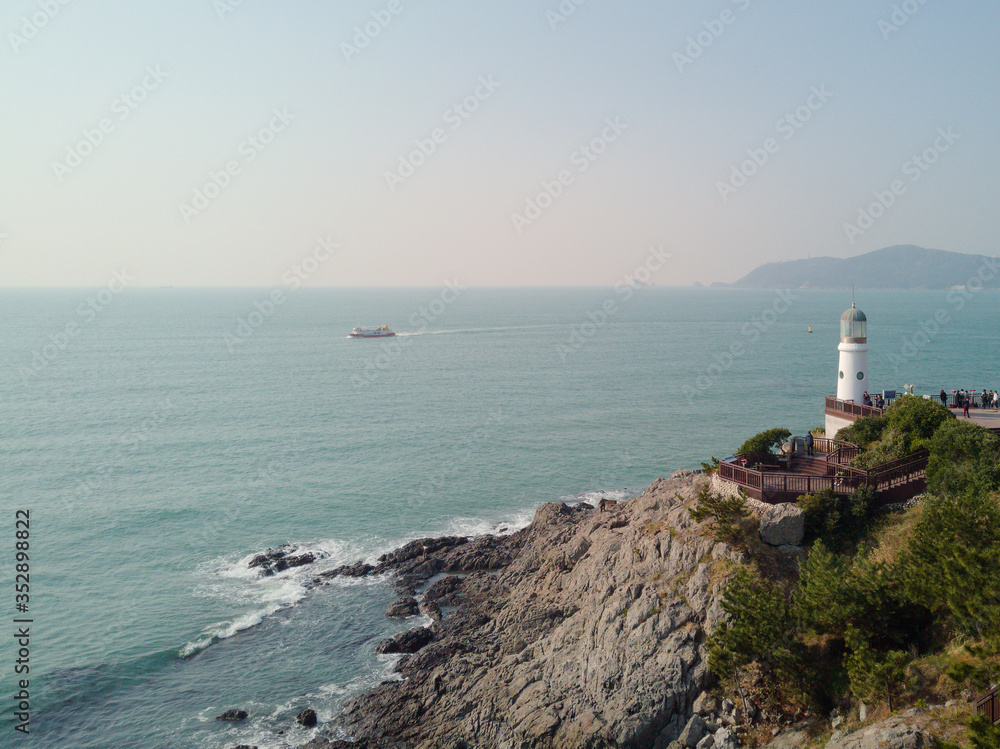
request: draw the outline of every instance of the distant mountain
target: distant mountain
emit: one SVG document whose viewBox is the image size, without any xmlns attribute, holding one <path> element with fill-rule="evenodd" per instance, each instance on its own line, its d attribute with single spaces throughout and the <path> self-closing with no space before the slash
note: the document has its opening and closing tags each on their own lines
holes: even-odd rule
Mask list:
<svg viewBox="0 0 1000 749">
<path fill-rule="evenodd" d="M 929 249 L 908 245 L 899 245 L 844 259 L 825 257 L 766 264 L 759 267 L 734 283 L 713 283 L 717 287 L 766 289 L 775 288 L 808 289 L 849 289 L 853 285 L 859 289 L 945 289 L 977 284 L 980 279 L 985 288 L 1000 289 L 1000 261 L 984 256 Z"/>
</svg>

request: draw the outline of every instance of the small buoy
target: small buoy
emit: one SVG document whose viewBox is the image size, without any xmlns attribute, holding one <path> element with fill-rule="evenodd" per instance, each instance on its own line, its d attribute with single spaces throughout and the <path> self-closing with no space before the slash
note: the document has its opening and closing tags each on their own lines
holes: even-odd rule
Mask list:
<svg viewBox="0 0 1000 749">
<path fill-rule="evenodd" d="M 813 331 L 811 327 L 811 325 L 809 325 L 808 328 L 808 333 L 812 333 Z"/>
</svg>

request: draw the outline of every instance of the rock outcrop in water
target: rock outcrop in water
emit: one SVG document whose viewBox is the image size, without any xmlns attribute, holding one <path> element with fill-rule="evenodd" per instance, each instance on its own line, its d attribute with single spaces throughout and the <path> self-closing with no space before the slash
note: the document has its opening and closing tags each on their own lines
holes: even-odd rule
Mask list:
<svg viewBox="0 0 1000 749">
<path fill-rule="evenodd" d="M 724 616 L 718 600 L 734 554 L 691 520 L 686 506 L 708 479 L 690 470 L 656 482 L 642 496 L 602 510 L 543 504 L 529 527 L 510 536 L 419 540 L 381 559 L 372 573 L 393 572 L 399 592 L 412 595 L 442 573 L 426 591 L 422 605 L 449 612 L 427 629 L 412 630 L 403 637 L 427 640 L 396 664 L 404 680 L 389 682 L 348 702 L 335 725 L 358 743 L 318 739 L 307 745 L 312 749 L 354 748 L 525 747 L 554 748 L 654 747 L 664 749 L 687 727 L 695 700 L 710 683 L 704 640 Z"/>
</svg>

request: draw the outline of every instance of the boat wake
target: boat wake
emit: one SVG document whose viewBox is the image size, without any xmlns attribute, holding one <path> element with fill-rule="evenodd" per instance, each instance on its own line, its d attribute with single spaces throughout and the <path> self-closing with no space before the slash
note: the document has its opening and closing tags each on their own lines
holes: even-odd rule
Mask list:
<svg viewBox="0 0 1000 749">
<path fill-rule="evenodd" d="M 554 329 L 560 329 L 566 327 L 563 325 L 550 324 L 546 325 L 522 326 L 487 327 L 460 329 L 448 329 L 430 330 L 396 333 L 397 337 L 410 337 L 432 335 L 469 334 L 498 333 L 502 332 L 535 330 Z"/>
</svg>

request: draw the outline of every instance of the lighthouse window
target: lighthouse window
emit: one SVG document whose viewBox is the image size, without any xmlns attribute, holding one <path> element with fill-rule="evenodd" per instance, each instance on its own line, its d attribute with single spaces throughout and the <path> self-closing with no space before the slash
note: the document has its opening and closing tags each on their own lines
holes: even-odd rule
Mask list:
<svg viewBox="0 0 1000 749">
<path fill-rule="evenodd" d="M 844 379 L 845 376 L 843 371 L 840 371 L 839 374 L 840 379 Z"/>
<path fill-rule="evenodd" d="M 860 380 L 864 380 L 865 377 L 864 372 L 859 371 L 857 374 L 857 379 Z"/>
</svg>

